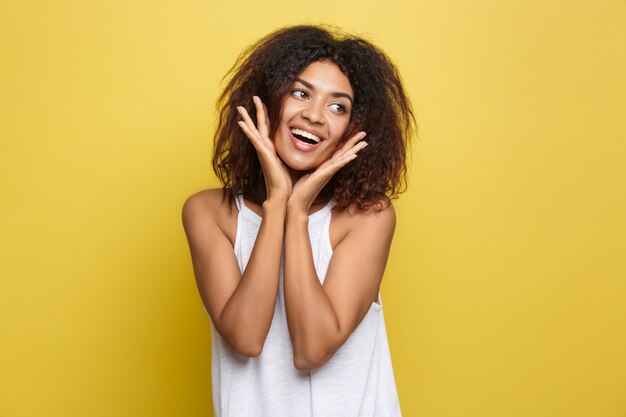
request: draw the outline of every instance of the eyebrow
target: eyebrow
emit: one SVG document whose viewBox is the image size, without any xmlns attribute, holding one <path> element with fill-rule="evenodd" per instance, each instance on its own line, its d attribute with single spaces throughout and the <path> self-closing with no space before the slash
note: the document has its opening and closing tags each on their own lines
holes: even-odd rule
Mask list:
<svg viewBox="0 0 626 417">
<path fill-rule="evenodd" d="M 342 97 L 346 98 L 350 101 L 351 105 L 353 103 L 353 99 L 352 98 L 349 94 L 341 92 L 334 92 L 330 94 L 332 95 L 330 96 L 337 97 Z M 314 86 L 310 83 L 300 78 L 296 78 L 296 80 L 304 85 L 308 88 L 312 90 L 315 90 Z"/>
</svg>

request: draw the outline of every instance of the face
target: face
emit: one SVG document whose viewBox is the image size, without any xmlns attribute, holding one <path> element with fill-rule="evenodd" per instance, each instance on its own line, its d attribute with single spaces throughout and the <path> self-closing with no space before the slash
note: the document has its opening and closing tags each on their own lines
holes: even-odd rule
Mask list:
<svg viewBox="0 0 626 417">
<path fill-rule="evenodd" d="M 329 61 L 317 61 L 312 63 L 301 73 L 296 78 L 289 93 L 283 101 L 279 125 L 274 137 L 274 142 L 277 154 L 292 171 L 305 171 L 314 169 L 330 158 L 336 149 L 349 123 L 354 94 L 348 78 L 341 71 L 336 64 Z"/>
</svg>

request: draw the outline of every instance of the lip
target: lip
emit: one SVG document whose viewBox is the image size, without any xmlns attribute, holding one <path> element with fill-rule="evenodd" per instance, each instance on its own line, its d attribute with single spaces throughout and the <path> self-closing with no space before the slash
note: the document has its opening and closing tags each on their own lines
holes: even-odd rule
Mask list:
<svg viewBox="0 0 626 417">
<path fill-rule="evenodd" d="M 291 134 L 291 129 L 299 129 L 305 131 L 314 135 L 320 138 L 320 143 L 326 139 L 320 132 L 310 128 L 300 125 L 295 124 L 297 125 L 293 125 L 289 126 L 289 130 Z"/>
<path fill-rule="evenodd" d="M 322 142 L 322 141 L 316 144 L 311 144 L 299 141 L 289 130 L 289 135 L 291 139 L 293 146 L 298 150 L 304 152 L 310 152 L 314 150 L 318 147 L 319 147 Z M 304 130 L 306 129 L 301 129 Z M 309 132 L 312 133 L 314 132 Z"/>
</svg>

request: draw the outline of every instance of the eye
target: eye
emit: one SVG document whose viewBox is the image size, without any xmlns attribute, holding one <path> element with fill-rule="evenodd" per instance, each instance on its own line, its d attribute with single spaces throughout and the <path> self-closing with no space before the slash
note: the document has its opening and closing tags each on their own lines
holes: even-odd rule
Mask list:
<svg viewBox="0 0 626 417">
<path fill-rule="evenodd" d="M 347 112 L 346 106 L 343 105 L 339 103 L 333 103 L 329 105 L 332 108 L 337 112 L 343 114 Z"/>
<path fill-rule="evenodd" d="M 307 92 L 304 90 L 300 89 L 296 89 L 292 91 L 292 95 L 299 98 L 303 99 L 307 99 L 309 97 Z"/>
</svg>

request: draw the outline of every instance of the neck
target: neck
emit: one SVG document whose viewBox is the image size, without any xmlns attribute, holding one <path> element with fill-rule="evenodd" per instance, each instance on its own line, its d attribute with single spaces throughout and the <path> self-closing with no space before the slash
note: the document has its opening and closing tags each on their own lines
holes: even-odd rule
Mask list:
<svg viewBox="0 0 626 417">
<path fill-rule="evenodd" d="M 304 171 L 300 171 L 292 169 L 293 168 L 288 168 L 289 173 L 291 178 L 292 184 L 295 184 L 301 176 L 302 176 L 306 173 Z"/>
</svg>

